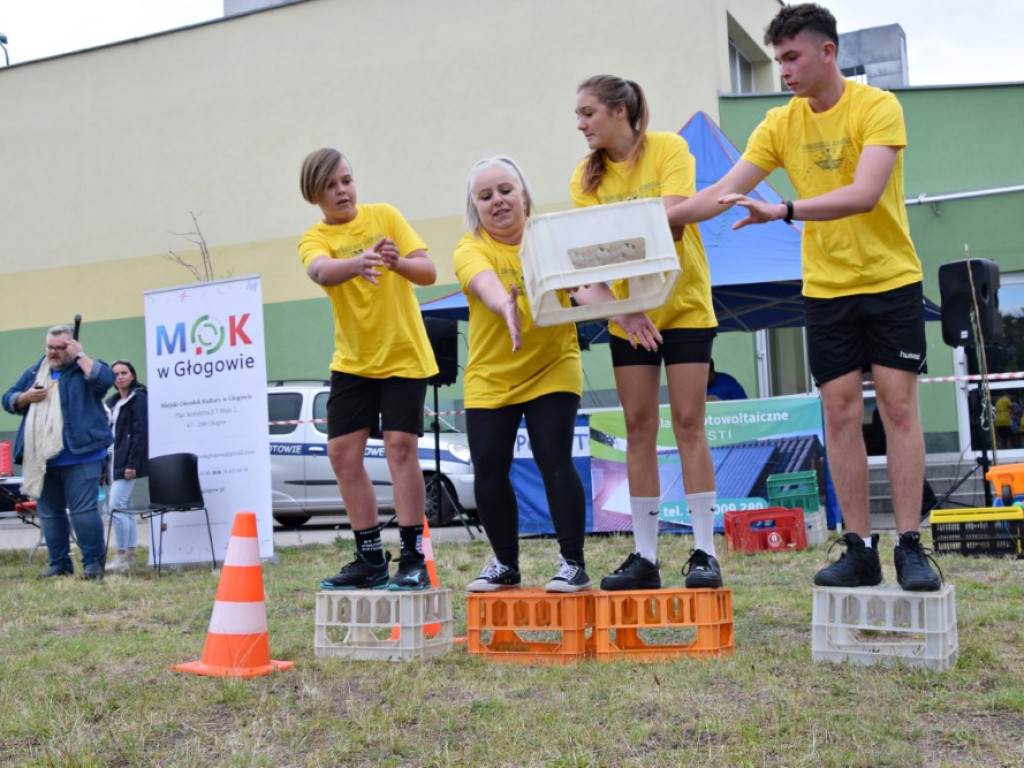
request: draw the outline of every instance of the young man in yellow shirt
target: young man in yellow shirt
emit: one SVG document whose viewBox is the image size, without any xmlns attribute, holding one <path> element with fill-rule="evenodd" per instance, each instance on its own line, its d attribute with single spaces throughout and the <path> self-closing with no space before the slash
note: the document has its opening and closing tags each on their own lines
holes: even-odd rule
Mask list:
<svg viewBox="0 0 1024 768">
<path fill-rule="evenodd" d="M 802 242 L 803 282 L 810 365 L 824 403 L 826 438 L 836 490 L 848 531 L 844 538 L 847 550 L 840 560 L 816 573 L 815 583 L 821 586 L 874 586 L 882 581 L 876 534 L 872 536 L 868 503 L 867 462 L 861 427 L 863 409 L 862 372 L 870 369 L 889 440 L 888 469 L 899 539 L 894 555 L 899 584 L 906 590 L 937 591 L 942 582 L 930 566 L 918 533 L 924 466 L 924 439 L 918 411 L 917 375 L 926 368 L 921 267 L 909 235 L 903 192 L 903 157 L 906 137 L 901 106 L 891 93 L 844 79 L 837 66 L 838 34 L 832 13 L 814 3 L 784 7 L 766 29 L 765 42 L 772 45 L 783 79 L 795 96 L 786 106 L 771 110 L 751 137 L 742 158 L 721 180 L 668 210 L 670 224 L 677 226 L 710 218 L 737 204 L 749 212 L 735 227 L 772 222 L 806 221 Z M 784 167 L 799 197 L 776 205 L 746 195 L 773 170 Z"/>
</svg>

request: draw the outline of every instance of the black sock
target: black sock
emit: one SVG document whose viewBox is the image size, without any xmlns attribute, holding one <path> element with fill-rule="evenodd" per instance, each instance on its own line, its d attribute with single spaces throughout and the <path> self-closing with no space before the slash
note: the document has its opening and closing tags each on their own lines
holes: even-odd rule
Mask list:
<svg viewBox="0 0 1024 768">
<path fill-rule="evenodd" d="M 401 546 L 401 558 L 414 558 L 418 560 L 423 560 L 422 539 L 423 525 L 403 526 L 399 525 L 399 530 Z"/>
<path fill-rule="evenodd" d="M 380 533 L 381 527 L 377 525 L 371 528 L 359 531 L 353 530 L 357 551 L 368 563 L 378 565 L 384 563 L 384 557 L 382 543 Z"/>
</svg>

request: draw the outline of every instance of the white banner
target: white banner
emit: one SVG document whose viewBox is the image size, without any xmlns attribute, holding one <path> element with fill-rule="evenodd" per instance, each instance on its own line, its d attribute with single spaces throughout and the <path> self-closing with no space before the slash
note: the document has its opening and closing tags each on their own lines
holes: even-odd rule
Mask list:
<svg viewBox="0 0 1024 768">
<path fill-rule="evenodd" d="M 251 511 L 256 513 L 260 558 L 273 557 L 266 365 L 261 283 L 258 275 L 151 291 L 145 294 L 145 313 L 149 406 L 150 456 L 187 452 L 198 455 L 200 481 L 211 522 L 216 560 L 222 562 L 236 511 Z M 202 510 L 165 515 L 162 562 L 166 565 L 210 562 L 209 540 Z M 159 534 L 154 524 L 150 560 L 151 565 Z"/>
</svg>

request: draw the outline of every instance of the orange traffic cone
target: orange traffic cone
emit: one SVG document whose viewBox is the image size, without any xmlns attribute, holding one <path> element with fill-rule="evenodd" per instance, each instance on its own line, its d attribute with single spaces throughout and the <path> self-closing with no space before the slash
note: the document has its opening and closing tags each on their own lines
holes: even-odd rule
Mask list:
<svg viewBox="0 0 1024 768">
<path fill-rule="evenodd" d="M 430 538 L 430 528 L 427 519 L 424 517 L 421 545 L 432 588 L 439 588 L 439 582 L 434 555 Z"/>
<path fill-rule="evenodd" d="M 255 514 L 251 512 L 238 512 L 235 517 L 214 605 L 202 660 L 171 666 L 172 670 L 199 675 L 246 678 L 264 675 L 276 670 L 287 670 L 293 666 L 293 662 L 270 660 L 264 592 Z"/>
<path fill-rule="evenodd" d="M 439 588 L 439 581 L 430 536 L 429 524 L 425 516 L 423 522 L 423 531 L 421 541 L 421 547 L 432 588 Z M 439 634 L 442 627 L 439 622 L 424 624 L 423 631 L 425 637 L 432 638 Z M 400 638 L 400 628 L 396 626 L 392 628 L 391 639 L 396 640 Z"/>
</svg>

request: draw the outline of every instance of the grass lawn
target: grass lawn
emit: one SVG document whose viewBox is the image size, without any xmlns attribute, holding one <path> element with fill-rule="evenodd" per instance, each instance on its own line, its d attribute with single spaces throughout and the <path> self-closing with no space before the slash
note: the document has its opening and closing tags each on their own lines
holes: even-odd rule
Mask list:
<svg viewBox="0 0 1024 768">
<path fill-rule="evenodd" d="M 825 548 L 757 555 L 728 554 L 719 536 L 719 555 L 735 607 L 735 651 L 731 658 L 538 666 L 496 663 L 467 655 L 464 644 L 443 657 L 407 663 L 315 659 L 313 652 L 315 584 L 350 559 L 350 546 L 313 545 L 279 550 L 280 562 L 263 567 L 272 656 L 295 663 L 293 670 L 250 680 L 194 677 L 168 671 L 169 665 L 201 658 L 219 575 L 207 569 L 109 576 L 99 584 L 71 578 L 40 583 L 22 551 L 0 554 L 0 765 L 22 766 L 790 766 L 1023 766 L 1024 751 L 1024 561 L 944 556 L 938 559 L 948 581 L 956 586 L 960 653 L 954 668 L 944 672 L 810 662 L 812 575 L 825 561 Z M 486 542 L 434 544 L 441 583 L 454 589 L 455 635 L 465 635 L 464 587 L 490 556 Z M 541 585 L 555 572 L 555 543 L 550 540 L 525 540 L 522 561 L 526 584 Z M 631 539 L 592 537 L 587 542 L 588 570 L 595 581 L 625 558 Z M 666 587 L 682 587 L 679 567 L 689 554 L 690 537 L 662 536 L 661 551 Z M 894 583 L 891 534 L 882 538 L 886 583 Z"/>
</svg>

